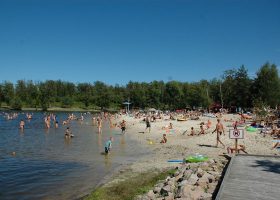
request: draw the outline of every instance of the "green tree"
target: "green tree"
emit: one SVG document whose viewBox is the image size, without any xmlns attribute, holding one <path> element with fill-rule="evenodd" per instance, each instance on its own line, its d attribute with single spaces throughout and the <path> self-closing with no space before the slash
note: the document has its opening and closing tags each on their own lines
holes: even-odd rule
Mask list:
<svg viewBox="0 0 280 200">
<path fill-rule="evenodd" d="M 0 108 L 4 99 L 3 88 L 2 84 L 0 84 Z"/>
<path fill-rule="evenodd" d="M 86 108 L 87 107 L 90 105 L 90 101 L 92 97 L 92 86 L 88 83 L 79 83 L 77 86 L 77 96 L 78 100 L 82 102 Z"/>
<path fill-rule="evenodd" d="M 220 86 L 222 85 L 222 81 L 217 79 L 212 79 L 209 83 L 209 95 L 210 97 L 213 102 L 222 104 L 221 99 Z"/>
<path fill-rule="evenodd" d="M 252 82 L 249 77 L 248 74 L 247 69 L 246 69 L 243 64 L 240 68 L 225 71 L 224 75 L 223 76 L 224 81 L 221 86 L 224 102 L 227 107 L 234 106 L 240 107 L 244 109 L 252 106 L 252 96 L 250 91 L 252 86 Z"/>
<path fill-rule="evenodd" d="M 234 106 L 236 106 L 236 96 L 235 92 L 236 86 L 235 76 L 237 71 L 235 70 L 237 69 L 232 69 L 224 72 L 223 77 L 223 82 L 220 86 L 221 100 L 223 104 L 227 107 Z"/>
<path fill-rule="evenodd" d="M 127 93 L 127 95 L 124 100 L 125 102 L 128 98 L 133 103 L 134 107 L 143 108 L 147 107 L 148 106 L 146 102 L 147 94 L 147 85 L 146 83 L 142 83 L 134 82 L 130 81 L 127 85 L 126 87 Z"/>
<path fill-rule="evenodd" d="M 44 87 L 45 91 L 44 92 L 46 93 L 48 100 L 47 99 L 49 106 L 51 106 L 56 102 L 57 96 L 57 91 L 56 82 L 52 80 L 47 80 L 44 84 L 45 85 Z"/>
<path fill-rule="evenodd" d="M 28 106 L 37 108 L 39 105 L 39 90 L 38 85 L 35 85 L 31 80 L 26 82 L 26 95 L 27 95 L 26 99 L 26 103 Z"/>
<path fill-rule="evenodd" d="M 168 82 L 165 87 L 164 96 L 165 102 L 169 109 L 173 109 L 172 110 L 176 109 L 180 109 L 184 106 L 183 105 L 181 100 L 183 95 L 182 90 L 181 84 L 179 82 L 175 81 L 170 81 L 172 82 Z"/>
<path fill-rule="evenodd" d="M 28 95 L 26 88 L 26 84 L 24 80 L 18 80 L 15 87 L 15 94 L 17 98 L 19 98 L 20 101 L 24 103 L 27 102 L 27 93 Z"/>
<path fill-rule="evenodd" d="M 114 88 L 113 87 L 112 95 L 111 106 L 112 106 L 117 109 L 120 109 L 122 106 L 123 101 L 128 95 L 126 93 L 126 88 L 122 87 L 117 84 L 116 84 Z"/>
<path fill-rule="evenodd" d="M 112 92 L 112 87 L 108 87 L 107 85 L 102 82 L 98 81 L 97 80 L 94 84 L 94 89 L 95 99 L 96 105 L 100 107 L 103 111 L 104 108 L 108 108 L 112 100 L 113 90 Z"/>
<path fill-rule="evenodd" d="M 210 102 L 210 98 L 208 98 L 207 92 L 207 88 L 204 84 L 198 83 L 190 83 L 188 89 L 188 93 L 187 100 L 188 104 L 191 108 L 195 108 L 200 107 L 206 108 L 209 106 Z"/>
<path fill-rule="evenodd" d="M 237 71 L 235 75 L 235 84 L 234 95 L 235 101 L 237 106 L 243 108 L 243 109 L 248 108 L 252 106 L 252 97 L 251 92 L 252 82 L 249 77 L 247 69 L 242 65 Z"/>
<path fill-rule="evenodd" d="M 5 81 L 2 88 L 3 97 L 4 97 L 3 99 L 6 104 L 9 105 L 10 105 L 10 104 L 14 97 L 15 93 L 13 84 L 10 82 Z"/>
<path fill-rule="evenodd" d="M 213 100 L 211 98 L 209 94 L 210 93 L 209 89 L 210 91 L 210 83 L 206 80 L 201 80 L 198 84 L 199 93 L 198 100 L 201 103 L 199 103 L 201 107 L 205 108 L 209 108 L 209 107 L 212 103 Z"/>
<path fill-rule="evenodd" d="M 159 81 L 154 81 L 149 84 L 148 83 L 147 92 L 147 97 L 146 95 L 147 102 L 146 102 L 148 107 L 161 108 L 162 106 L 162 102 L 161 102 L 163 97 L 164 87 L 164 83 L 163 81 L 157 82 Z"/>
<path fill-rule="evenodd" d="M 74 102 L 72 98 L 68 96 L 64 96 L 66 97 L 62 97 L 61 107 L 64 108 L 69 108 L 73 106 Z"/>
<path fill-rule="evenodd" d="M 48 107 L 49 109 L 50 103 L 50 98 L 48 90 L 45 83 L 40 83 L 39 86 L 39 98 L 38 98 L 42 109 L 43 111 L 47 111 Z"/>
<path fill-rule="evenodd" d="M 280 103 L 280 85 L 279 76 L 277 68 L 275 64 L 266 63 L 261 67 L 257 73 L 257 76 L 253 84 L 254 91 L 255 95 L 255 99 L 257 99 L 261 100 L 264 104 L 274 107 Z"/>
<path fill-rule="evenodd" d="M 22 108 L 22 102 L 20 98 L 19 97 L 15 97 L 11 102 L 11 108 L 14 110 L 21 110 Z"/>
</svg>

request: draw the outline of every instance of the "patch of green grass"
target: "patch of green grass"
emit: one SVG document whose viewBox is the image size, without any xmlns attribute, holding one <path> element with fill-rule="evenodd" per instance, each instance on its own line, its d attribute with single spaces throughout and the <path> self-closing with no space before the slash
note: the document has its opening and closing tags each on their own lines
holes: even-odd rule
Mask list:
<svg viewBox="0 0 280 200">
<path fill-rule="evenodd" d="M 84 199 L 87 200 L 131 200 L 137 196 L 138 195 L 144 194 L 154 187 L 154 186 L 158 181 L 163 180 L 169 175 L 170 175 L 174 174 L 175 170 L 168 170 L 170 171 L 159 172 L 161 173 L 149 172 L 140 174 L 136 176 L 123 181 L 119 182 L 107 187 L 101 187 L 97 189 Z"/>
</svg>

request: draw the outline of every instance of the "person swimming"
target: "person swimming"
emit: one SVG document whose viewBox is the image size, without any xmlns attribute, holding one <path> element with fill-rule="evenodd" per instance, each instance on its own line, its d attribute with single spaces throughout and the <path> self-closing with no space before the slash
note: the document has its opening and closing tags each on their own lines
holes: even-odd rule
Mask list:
<svg viewBox="0 0 280 200">
<path fill-rule="evenodd" d="M 65 132 L 65 138 L 70 138 L 74 137 L 74 136 L 70 130 L 70 129 L 68 126 Z"/>
</svg>

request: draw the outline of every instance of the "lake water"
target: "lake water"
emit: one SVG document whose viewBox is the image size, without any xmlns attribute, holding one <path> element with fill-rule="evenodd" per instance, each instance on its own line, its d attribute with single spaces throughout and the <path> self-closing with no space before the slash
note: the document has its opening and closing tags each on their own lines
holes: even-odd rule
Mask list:
<svg viewBox="0 0 280 200">
<path fill-rule="evenodd" d="M 25 120 L 25 129 L 22 133 L 18 128 L 20 119 L 25 119 L 25 114 L 20 114 L 17 119 L 11 120 L 6 120 L 1 112 L 0 118 L 0 200 L 21 199 L 21 200 L 44 199 L 76 199 L 83 196 L 93 190 L 102 179 L 107 175 L 111 174 L 113 170 L 122 165 L 135 161 L 138 157 L 147 153 L 147 150 L 139 147 L 138 144 L 129 138 L 129 131 L 124 135 L 122 135 L 120 129 L 110 129 L 105 121 L 102 135 L 97 134 L 97 128 L 92 123 L 90 114 L 86 115 L 82 124 L 75 119 L 66 126 L 61 125 L 62 120 L 67 119 L 68 113 L 56 113 L 59 120 L 59 128 L 55 129 L 53 126 L 47 131 L 44 126 L 44 114 L 39 112 L 33 114 L 33 119 L 29 121 Z M 104 150 L 104 143 L 110 136 L 114 137 L 112 153 L 107 156 L 101 154 Z M 64 139 L 64 132 L 68 125 L 75 137 L 71 139 Z M 16 155 L 12 155 L 11 152 L 16 152 Z M 76 116 L 81 116 L 77 112 Z"/>
</svg>

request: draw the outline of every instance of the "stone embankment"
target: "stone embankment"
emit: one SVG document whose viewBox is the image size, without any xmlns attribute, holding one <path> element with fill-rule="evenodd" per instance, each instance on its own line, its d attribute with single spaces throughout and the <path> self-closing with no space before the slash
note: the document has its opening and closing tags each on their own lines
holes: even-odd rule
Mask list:
<svg viewBox="0 0 280 200">
<path fill-rule="evenodd" d="M 220 182 L 223 170 L 228 161 L 227 159 L 211 159 L 206 162 L 196 163 L 186 163 L 176 167 L 176 171 L 173 175 L 168 177 L 164 180 L 156 184 L 154 188 L 144 195 L 136 197 L 136 200 L 171 200 L 175 199 L 180 200 L 211 200 L 216 189 Z"/>
</svg>

